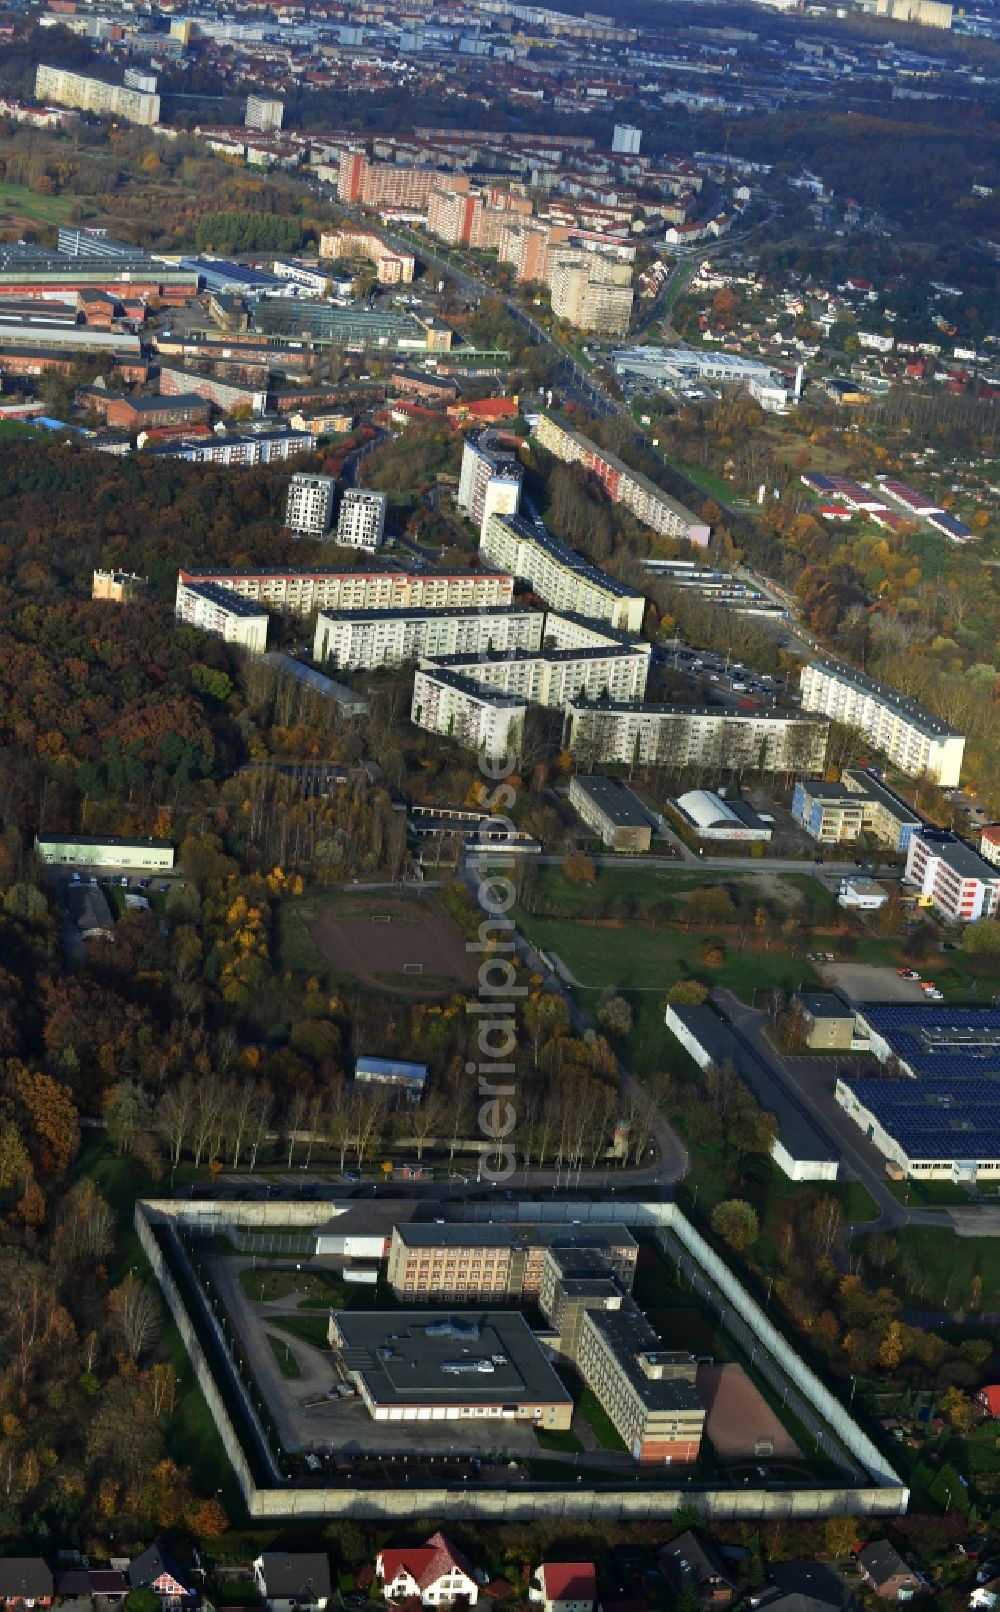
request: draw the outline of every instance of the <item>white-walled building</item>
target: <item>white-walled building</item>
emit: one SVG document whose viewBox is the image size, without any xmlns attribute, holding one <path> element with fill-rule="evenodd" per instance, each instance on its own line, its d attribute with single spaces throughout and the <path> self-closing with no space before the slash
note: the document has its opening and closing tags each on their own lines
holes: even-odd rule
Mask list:
<svg viewBox="0 0 1000 1612">
<path fill-rule="evenodd" d="M 157 93 L 116 85 L 101 79 L 60 67 L 39 64 L 36 71 L 35 98 L 44 105 L 52 103 L 94 113 L 99 116 L 115 117 L 138 125 L 149 126 L 160 121 L 160 98 Z"/>
<path fill-rule="evenodd" d="M 233 592 L 247 600 L 287 614 L 306 616 L 317 610 L 387 610 L 503 607 L 512 604 L 514 576 L 495 572 L 433 573 L 420 574 L 401 571 L 317 571 L 295 570 L 267 571 L 181 571 L 178 575 L 178 583 L 210 583 Z"/>
<path fill-rule="evenodd" d="M 731 712 L 715 708 L 579 699 L 567 704 L 564 743 L 583 766 L 611 763 L 666 766 L 676 770 L 698 766 L 718 771 L 737 770 L 815 774 L 823 771 L 830 725 L 824 720 L 775 711 Z"/>
<path fill-rule="evenodd" d="M 276 132 L 282 128 L 284 107 L 282 100 L 251 94 L 247 100 L 245 116 L 245 126 L 259 131 Z"/>
<path fill-rule="evenodd" d="M 374 552 L 381 546 L 384 536 L 387 501 L 386 493 L 362 489 L 347 489 L 343 495 L 338 516 L 336 542 L 340 545 L 361 548 Z"/>
<path fill-rule="evenodd" d="M 371 670 L 388 666 L 396 667 L 428 657 L 539 651 L 542 641 L 544 614 L 528 608 L 474 610 L 437 610 L 321 612 L 317 618 L 313 656 L 319 666 L 331 664 L 340 670 Z"/>
<path fill-rule="evenodd" d="M 948 831 L 925 827 L 910 839 L 903 881 L 916 886 L 921 895 L 930 898 L 934 907 L 949 923 L 966 923 L 996 915 L 1000 901 L 1000 871 L 969 846 Z"/>
<path fill-rule="evenodd" d="M 490 563 L 525 580 L 545 603 L 560 612 L 570 612 L 595 621 L 607 621 L 614 627 L 636 633 L 641 631 L 645 605 L 644 597 L 597 568 L 541 527 L 519 517 L 494 514 L 484 523 L 479 551 Z"/>
<path fill-rule="evenodd" d="M 298 472 L 291 477 L 286 495 L 285 524 L 295 532 L 305 535 L 323 537 L 331 526 L 335 482 L 333 477 L 306 472 Z"/>
<path fill-rule="evenodd" d="M 477 686 L 443 666 L 430 662 L 416 670 L 410 716 L 415 725 L 453 740 L 462 747 L 498 757 L 519 752 L 528 706 L 526 699 L 496 689 Z"/>
<path fill-rule="evenodd" d="M 966 738 L 943 719 L 935 716 L 909 697 L 841 663 L 819 660 L 804 667 L 801 675 L 802 711 L 818 712 L 846 726 L 858 729 L 872 745 L 909 776 L 926 778 L 946 789 L 958 786 Z"/>
<path fill-rule="evenodd" d="M 187 583 L 179 581 L 175 603 L 175 616 L 177 620 L 237 645 L 252 653 L 263 653 L 266 648 L 269 617 L 265 611 L 223 588 L 210 583 Z"/>
<path fill-rule="evenodd" d="M 523 469 L 515 453 L 500 443 L 494 431 L 472 432 L 465 438 L 456 504 L 481 532 L 487 520 L 492 514 L 511 515 L 517 514 L 520 504 Z"/>
</svg>

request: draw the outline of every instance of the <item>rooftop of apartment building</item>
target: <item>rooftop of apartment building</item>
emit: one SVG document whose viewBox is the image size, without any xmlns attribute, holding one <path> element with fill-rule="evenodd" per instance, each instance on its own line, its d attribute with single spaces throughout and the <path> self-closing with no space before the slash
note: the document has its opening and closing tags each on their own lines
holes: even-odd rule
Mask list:
<svg viewBox="0 0 1000 1612">
<path fill-rule="evenodd" d="M 843 663 L 825 659 L 810 662 L 803 672 L 803 678 L 810 671 L 820 671 L 830 677 L 851 685 L 860 691 L 871 696 L 882 704 L 897 712 L 919 731 L 930 737 L 961 736 L 958 730 L 942 718 L 936 717 L 915 700 L 895 689 Z"/>
</svg>

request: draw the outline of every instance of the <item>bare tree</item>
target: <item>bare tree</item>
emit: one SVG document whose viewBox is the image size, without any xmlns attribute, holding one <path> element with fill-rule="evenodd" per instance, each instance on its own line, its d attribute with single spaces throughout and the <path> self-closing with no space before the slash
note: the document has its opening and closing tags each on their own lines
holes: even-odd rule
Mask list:
<svg viewBox="0 0 1000 1612">
<path fill-rule="evenodd" d="M 162 1318 L 160 1305 L 156 1293 L 147 1283 L 130 1273 L 119 1287 L 111 1292 L 110 1301 L 114 1329 L 129 1356 L 136 1361 L 155 1340 L 159 1332 Z"/>
<path fill-rule="evenodd" d="M 164 1136 L 168 1145 L 172 1166 L 177 1167 L 192 1128 L 196 1096 L 196 1086 L 190 1074 L 185 1074 L 179 1082 L 164 1092 L 157 1105 L 155 1120 L 156 1127 Z"/>
</svg>

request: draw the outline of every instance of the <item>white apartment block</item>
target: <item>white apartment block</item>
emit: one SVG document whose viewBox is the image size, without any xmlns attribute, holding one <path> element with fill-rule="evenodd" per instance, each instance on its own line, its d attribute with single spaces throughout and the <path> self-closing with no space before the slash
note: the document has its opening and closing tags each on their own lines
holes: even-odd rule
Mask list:
<svg viewBox="0 0 1000 1612">
<path fill-rule="evenodd" d="M 383 492 L 377 492 L 364 489 L 348 489 L 343 493 L 338 518 L 336 541 L 339 545 L 356 547 L 374 552 L 383 542 L 387 502 L 387 495 Z"/>
<path fill-rule="evenodd" d="M 930 898 L 934 908 L 950 923 L 965 923 L 996 916 L 1000 902 L 1000 873 L 976 851 L 949 832 L 925 827 L 910 839 L 903 881 L 917 886 L 921 896 Z"/>
<path fill-rule="evenodd" d="M 103 80 L 57 67 L 39 64 L 36 71 L 35 98 L 44 104 L 54 103 L 101 115 L 117 117 L 125 121 L 145 126 L 156 124 L 160 117 L 160 98 L 157 94 L 107 83 Z"/>
<path fill-rule="evenodd" d="M 496 757 L 519 753 L 528 705 L 526 700 L 489 688 L 479 688 L 440 665 L 429 663 L 415 672 L 410 718 L 416 726 L 454 740 L 460 746 Z"/>
<path fill-rule="evenodd" d="M 551 415 L 542 413 L 535 431 L 538 442 L 556 457 L 567 463 L 580 463 L 599 480 L 613 502 L 623 504 L 643 523 L 659 533 L 704 547 L 709 543 L 710 528 L 690 509 L 658 487 L 644 475 Z"/>
<path fill-rule="evenodd" d="M 247 99 L 245 117 L 245 127 L 261 131 L 276 132 L 282 128 L 284 108 L 282 100 L 250 94 Z"/>
<path fill-rule="evenodd" d="M 547 532 L 543 526 L 531 524 L 519 516 L 492 515 L 484 524 L 479 551 L 488 562 L 525 580 L 545 603 L 560 612 L 569 612 L 631 632 L 641 631 L 646 599 L 597 568 Z"/>
<path fill-rule="evenodd" d="M 468 516 L 481 533 L 486 521 L 494 514 L 512 515 L 517 513 L 520 505 L 523 469 L 514 452 L 503 447 L 493 431 L 472 432 L 465 440 L 456 502 L 459 509 Z"/>
<path fill-rule="evenodd" d="M 540 651 L 544 619 L 542 612 L 525 608 L 490 610 L 320 612 L 314 638 L 314 659 L 321 667 L 331 663 L 340 670 L 369 670 L 389 666 L 398 667 L 426 657 L 480 656 L 484 654 Z"/>
<path fill-rule="evenodd" d="M 295 532 L 305 535 L 321 537 L 328 531 L 332 522 L 332 515 L 335 481 L 333 477 L 303 472 L 291 476 L 286 496 L 285 525 Z"/>
<path fill-rule="evenodd" d="M 959 784 L 966 737 L 903 694 L 838 662 L 821 661 L 808 664 L 801 673 L 802 710 L 821 713 L 837 722 L 861 731 L 866 739 L 906 775 L 926 778 L 946 789 Z"/>
<path fill-rule="evenodd" d="M 614 700 L 597 704 L 585 700 L 572 700 L 567 705 L 564 744 L 578 758 L 581 768 L 607 763 L 668 766 L 676 771 L 691 767 L 821 775 L 825 762 L 829 725 L 823 720 L 776 712 L 732 713 L 713 708 L 627 703 Z"/>
<path fill-rule="evenodd" d="M 514 576 L 488 572 L 471 572 L 447 574 L 419 574 L 400 571 L 217 571 L 179 571 L 178 583 L 208 583 L 230 590 L 245 599 L 285 614 L 307 616 L 320 609 L 343 610 L 473 609 L 507 607 L 512 604 Z"/>
<path fill-rule="evenodd" d="M 641 701 L 648 677 L 650 645 L 637 642 L 630 645 L 565 650 L 547 649 L 490 655 L 471 653 L 439 657 L 437 662 L 478 688 L 492 688 L 546 708 L 562 707 L 574 701 L 606 698 L 622 701 Z"/>
<path fill-rule="evenodd" d="M 269 617 L 266 612 L 224 589 L 209 583 L 185 583 L 179 581 L 175 604 L 175 616 L 177 620 L 237 645 L 252 653 L 263 653 L 266 648 Z"/>
</svg>

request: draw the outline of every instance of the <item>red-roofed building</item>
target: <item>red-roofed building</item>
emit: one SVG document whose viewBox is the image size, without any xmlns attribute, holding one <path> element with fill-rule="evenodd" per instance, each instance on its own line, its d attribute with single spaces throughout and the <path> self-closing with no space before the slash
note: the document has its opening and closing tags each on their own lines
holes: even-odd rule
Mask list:
<svg viewBox="0 0 1000 1612">
<path fill-rule="evenodd" d="M 818 511 L 821 517 L 828 520 L 849 521 L 853 518 L 854 512 L 842 505 L 823 504 Z"/>
<path fill-rule="evenodd" d="M 986 1385 L 979 1390 L 976 1396 L 976 1403 L 978 1408 L 987 1419 L 1000 1419 L 1000 1384 Z"/>
<path fill-rule="evenodd" d="M 422 1546 L 385 1549 L 376 1558 L 375 1572 L 387 1600 L 398 1601 L 418 1600 L 422 1606 L 449 1606 L 458 1603 L 475 1606 L 481 1590 L 470 1563 L 440 1532 L 436 1532 Z"/>
<path fill-rule="evenodd" d="M 543 1563 L 536 1570 L 528 1591 L 529 1601 L 541 1607 L 544 1612 L 592 1612 L 596 1594 L 596 1574 L 593 1562 L 570 1562 L 566 1563 Z"/>
</svg>

